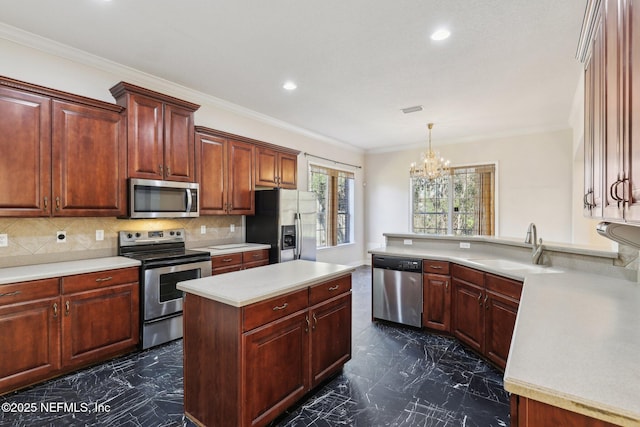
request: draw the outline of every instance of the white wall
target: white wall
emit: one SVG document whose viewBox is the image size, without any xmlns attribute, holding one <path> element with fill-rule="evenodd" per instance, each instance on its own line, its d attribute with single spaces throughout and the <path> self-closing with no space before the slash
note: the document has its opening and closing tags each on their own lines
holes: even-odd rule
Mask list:
<svg viewBox="0 0 640 427">
<path fill-rule="evenodd" d="M 471 164 L 497 163 L 497 210 L 496 234 L 502 237 L 525 238 L 528 223 L 533 222 L 537 225 L 539 237 L 551 242 L 572 242 L 572 199 L 573 165 L 572 134 L 571 130 L 551 132 L 433 147 L 455 166 Z M 417 160 L 424 148 L 404 151 L 366 154 L 365 182 L 367 190 L 366 211 L 366 232 L 368 249 L 384 243 L 383 232 L 409 232 L 409 163 Z"/>
<path fill-rule="evenodd" d="M 237 134 L 339 161 L 363 166 L 364 153 L 337 141 L 333 141 L 215 98 L 149 75 L 43 39 L 22 34 L 0 37 L 0 75 L 113 103 L 109 88 L 122 80 L 202 105 L 195 115 L 196 124 Z M 338 248 L 322 250 L 318 254 L 318 261 L 336 262 L 358 265 L 362 261 L 364 252 L 364 195 L 362 190 L 363 169 L 357 169 L 356 174 L 356 210 L 355 243 Z M 302 153 L 298 158 L 298 176 L 299 188 L 306 189 L 307 181 L 307 160 Z"/>
</svg>

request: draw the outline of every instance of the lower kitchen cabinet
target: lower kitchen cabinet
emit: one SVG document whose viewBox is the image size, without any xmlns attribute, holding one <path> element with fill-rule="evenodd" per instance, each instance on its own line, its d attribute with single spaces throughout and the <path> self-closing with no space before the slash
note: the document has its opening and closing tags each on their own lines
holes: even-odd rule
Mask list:
<svg viewBox="0 0 640 427">
<path fill-rule="evenodd" d="M 185 295 L 184 316 L 184 369 L 185 413 L 199 425 L 264 426 L 301 398 L 315 386 L 338 371 L 351 357 L 351 275 L 334 279 L 306 288 L 241 307 L 235 307 L 189 293 Z M 214 352 L 220 356 L 215 363 L 211 363 L 210 358 Z M 224 390 L 211 399 L 211 390 Z M 203 322 L 216 327 L 203 328 Z"/>
<path fill-rule="evenodd" d="M 501 368 L 505 369 L 516 319 L 522 287 L 521 282 L 483 272 L 455 264 L 452 268 L 452 282 L 454 291 L 453 304 L 453 327 L 454 335 L 463 342 Z"/>
<path fill-rule="evenodd" d="M 256 250 L 235 253 L 224 255 L 211 256 L 212 268 L 212 275 L 220 274 L 267 265 L 269 264 L 269 251 L 266 249 L 260 249 Z"/>
<path fill-rule="evenodd" d="M 616 425 L 581 414 L 547 404 L 542 402 L 516 395 L 511 395 L 511 412 L 510 423 L 511 427 L 556 427 L 560 426 L 571 427 L 612 427 Z"/>
<path fill-rule="evenodd" d="M 451 332 L 451 278 L 449 275 L 449 262 L 439 261 L 423 260 L 423 317 L 422 321 L 423 327 L 438 331 L 447 332 Z"/>
<path fill-rule="evenodd" d="M 0 394 L 22 386 L 28 385 L 53 376 L 60 369 L 60 315 L 59 278 L 33 281 L 0 286 Z"/>
<path fill-rule="evenodd" d="M 138 268 L 126 268 L 64 277 L 40 280 L 0 286 L 0 378 L 0 394 L 50 378 L 83 366 L 98 362 L 136 348 L 139 338 L 139 297 Z"/>
</svg>

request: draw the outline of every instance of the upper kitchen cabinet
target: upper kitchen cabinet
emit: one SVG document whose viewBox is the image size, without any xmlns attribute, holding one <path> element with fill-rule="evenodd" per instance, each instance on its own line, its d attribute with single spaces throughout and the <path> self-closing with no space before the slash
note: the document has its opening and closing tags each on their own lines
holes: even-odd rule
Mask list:
<svg viewBox="0 0 640 427">
<path fill-rule="evenodd" d="M 256 146 L 256 186 L 273 187 L 277 187 L 291 189 L 297 189 L 297 151 L 270 148 L 265 146 Z"/>
<path fill-rule="evenodd" d="M 640 222 L 640 120 L 640 110 L 633 107 L 640 103 L 640 38 L 634 32 L 640 28 L 640 0 L 603 0 L 589 2 L 583 25 L 578 55 L 585 63 L 585 183 L 584 206 L 586 215 L 616 221 Z"/>
<path fill-rule="evenodd" d="M 254 158 L 255 146 L 248 142 L 242 141 L 245 138 L 223 132 L 197 126 L 196 131 L 196 162 L 200 187 L 200 213 L 204 215 L 226 214 L 241 215 L 253 215 L 255 211 L 254 190 Z"/>
<path fill-rule="evenodd" d="M 196 182 L 194 154 L 194 112 L 200 107 L 198 105 L 152 91 L 125 82 L 121 82 L 109 89 L 119 105 L 126 107 L 128 154 L 128 177 L 136 178 L 190 182 Z"/>
<path fill-rule="evenodd" d="M 119 106 L 5 78 L 0 78 L 0 149 L 3 153 L 0 160 L 0 216 L 18 216 L 22 217 L 49 216 L 117 216 L 125 213 L 126 205 L 126 150 L 125 129 L 121 114 L 123 109 Z"/>
</svg>

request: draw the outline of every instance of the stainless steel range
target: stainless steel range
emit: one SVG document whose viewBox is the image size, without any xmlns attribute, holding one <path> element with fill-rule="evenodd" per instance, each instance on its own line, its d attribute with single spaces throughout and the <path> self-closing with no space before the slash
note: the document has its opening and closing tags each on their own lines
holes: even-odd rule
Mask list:
<svg viewBox="0 0 640 427">
<path fill-rule="evenodd" d="M 142 231 L 119 231 L 118 254 L 142 261 L 140 277 L 141 291 L 141 347 L 145 349 L 182 337 L 183 331 L 183 293 L 175 288 L 178 282 L 211 275 L 211 258 L 208 252 L 188 250 L 185 247 L 186 234 L 184 229 L 172 229 L 168 230 Z"/>
</svg>

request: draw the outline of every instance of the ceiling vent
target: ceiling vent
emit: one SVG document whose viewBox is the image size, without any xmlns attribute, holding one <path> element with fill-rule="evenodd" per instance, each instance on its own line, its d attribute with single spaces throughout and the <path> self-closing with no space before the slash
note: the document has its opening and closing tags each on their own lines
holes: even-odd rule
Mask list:
<svg viewBox="0 0 640 427">
<path fill-rule="evenodd" d="M 401 111 L 405 114 L 421 111 L 423 110 L 423 107 L 419 105 L 420 106 L 414 106 L 401 109 Z"/>
<path fill-rule="evenodd" d="M 600 222 L 597 226 L 597 232 L 601 235 L 622 244 L 638 248 L 640 248 L 640 227 L 626 224 L 604 222 Z"/>
</svg>

